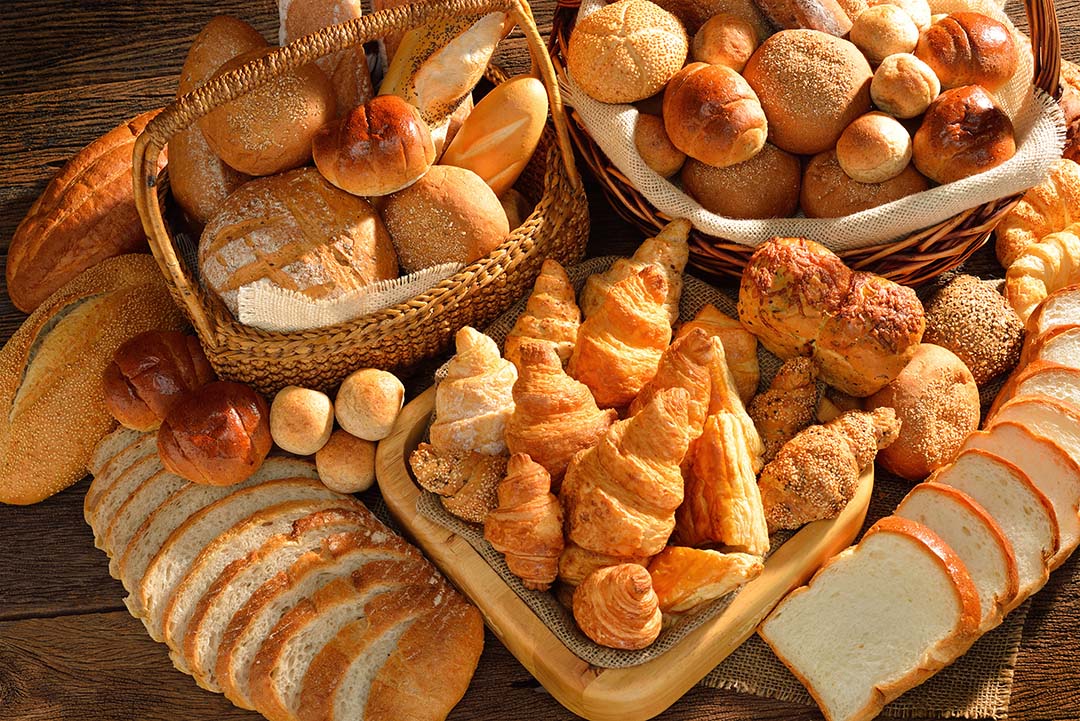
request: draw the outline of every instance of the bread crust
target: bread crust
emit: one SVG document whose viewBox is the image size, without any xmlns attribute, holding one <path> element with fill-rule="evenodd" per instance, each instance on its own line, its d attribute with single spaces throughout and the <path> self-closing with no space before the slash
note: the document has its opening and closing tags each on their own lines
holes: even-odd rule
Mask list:
<svg viewBox="0 0 1080 721">
<path fill-rule="evenodd" d="M 1021 384 L 1032 377 L 1049 372 L 1063 373 L 1074 377 L 1074 381 L 1080 384 L 1080 369 L 1072 368 L 1040 359 L 1035 359 L 1025 365 L 1020 366 L 1003 384 L 987 414 L 988 419 L 993 417 L 1003 404 L 1017 396 L 1017 392 Z M 1070 405 L 1067 400 L 1055 399 L 1066 405 Z"/>
<path fill-rule="evenodd" d="M 131 466 L 148 456 L 156 454 L 156 441 L 151 434 L 140 434 L 139 438 L 111 459 L 96 473 L 84 500 L 84 518 L 92 528 L 96 528 L 99 522 L 97 513 L 101 503 L 113 490 L 119 478 L 129 470 Z"/>
<path fill-rule="evenodd" d="M 1030 335 L 1043 335 L 1054 328 L 1059 326 L 1052 326 L 1049 328 L 1043 328 L 1042 315 L 1044 310 L 1053 304 L 1054 299 L 1073 294 L 1078 294 L 1078 304 L 1080 304 L 1080 283 L 1066 286 L 1056 290 L 1039 304 L 1029 317 L 1025 325 L 1026 332 Z"/>
</svg>

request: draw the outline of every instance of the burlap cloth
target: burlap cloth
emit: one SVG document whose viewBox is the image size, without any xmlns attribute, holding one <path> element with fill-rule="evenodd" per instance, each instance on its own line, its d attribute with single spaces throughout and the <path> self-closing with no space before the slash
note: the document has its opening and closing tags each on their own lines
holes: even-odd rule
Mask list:
<svg viewBox="0 0 1080 721">
<path fill-rule="evenodd" d="M 1016 657 L 1028 608 L 1027 602 L 1011 614 L 1001 626 L 982 638 L 957 662 L 888 706 L 883 715 L 902 717 L 923 716 L 977 718 L 1004 718 L 1007 711 Z M 435 494 L 424 492 L 417 503 L 418 512 L 466 539 L 513 590 L 570 650 L 591 664 L 601 667 L 623 667 L 636 665 L 660 656 L 695 628 L 727 607 L 735 593 L 719 600 L 663 631 L 654 645 L 639 651 L 622 651 L 599 646 L 578 631 L 570 613 L 551 594 L 529 591 L 507 568 L 503 557 L 484 540 L 480 526 L 467 523 L 446 512 Z M 701 685 L 747 693 L 811 706 L 815 705 L 806 690 L 758 637 L 754 635 L 701 681 Z M 687 274 L 680 309 L 680 321 L 690 320 L 707 302 L 734 316 L 737 290 L 733 285 L 720 290 Z M 911 485 L 878 469 L 866 527 L 892 511 Z M 525 305 L 523 298 L 485 330 L 500 345 Z M 567 271 L 579 292 L 587 275 L 605 270 L 615 257 L 593 258 Z M 759 349 L 763 389 L 780 366 L 779 359 Z M 791 533 L 774 535 L 771 542 L 775 550 Z"/>
</svg>

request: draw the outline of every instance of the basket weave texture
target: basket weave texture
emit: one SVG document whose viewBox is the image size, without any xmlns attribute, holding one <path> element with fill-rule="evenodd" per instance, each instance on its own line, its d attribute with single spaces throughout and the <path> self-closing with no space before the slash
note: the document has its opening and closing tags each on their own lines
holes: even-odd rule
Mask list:
<svg viewBox="0 0 1080 721">
<path fill-rule="evenodd" d="M 433 0 L 386 10 L 319 31 L 254 61 L 177 99 L 153 120 L 136 142 L 134 162 L 136 204 L 153 252 L 177 302 L 190 319 L 218 376 L 248 384 L 269 395 L 289 384 L 330 391 L 351 371 L 366 366 L 400 371 L 445 350 L 462 325 L 485 325 L 531 286 L 547 256 L 569 265 L 583 255 L 589 231 L 588 205 L 575 165 L 555 72 L 525 0 Z M 548 92 L 552 121 L 545 130 L 538 149 L 515 187 L 536 205 L 530 217 L 493 252 L 427 291 L 405 302 L 332 327 L 284 333 L 264 331 L 240 324 L 217 298 L 200 286 L 192 269 L 178 252 L 173 231 L 163 216 L 168 197 L 166 178 L 158 177 L 153 164 L 169 139 L 214 109 L 284 73 L 326 55 L 397 32 L 462 16 L 478 16 L 495 11 L 509 12 L 525 36 L 536 69 Z M 495 84 L 506 80 L 506 74 L 492 65 L 486 75 Z"/>
</svg>

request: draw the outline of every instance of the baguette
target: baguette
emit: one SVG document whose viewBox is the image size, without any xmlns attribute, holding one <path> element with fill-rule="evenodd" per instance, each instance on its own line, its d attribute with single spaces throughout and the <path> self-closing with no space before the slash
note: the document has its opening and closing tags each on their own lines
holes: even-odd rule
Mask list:
<svg viewBox="0 0 1080 721">
<path fill-rule="evenodd" d="M 144 331 L 160 329 L 179 330 L 186 323 L 171 298 L 154 259 L 148 255 L 128 255 L 103 261 L 60 289 L 32 314 L 0 351 L 0 498 L 0 502 L 24 505 L 37 502 L 79 481 L 93 457 L 95 445 L 116 425 L 105 406 L 102 373 L 119 345 Z"/>
</svg>

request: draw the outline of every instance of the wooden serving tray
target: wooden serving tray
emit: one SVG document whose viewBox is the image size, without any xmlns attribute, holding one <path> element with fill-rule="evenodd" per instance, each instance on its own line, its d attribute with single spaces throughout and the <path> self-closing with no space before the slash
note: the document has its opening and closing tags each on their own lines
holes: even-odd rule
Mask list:
<svg viewBox="0 0 1080 721">
<path fill-rule="evenodd" d="M 863 524 L 873 487 L 873 470 L 866 472 L 855 496 L 838 518 L 809 524 L 770 555 L 762 575 L 744 587 L 727 609 L 688 634 L 667 652 L 642 665 L 619 669 L 595 668 L 572 653 L 463 538 L 420 515 L 415 508 L 421 492 L 408 470 L 408 456 L 423 438 L 434 403 L 433 387 L 404 407 L 390 435 L 379 443 L 376 459 L 377 482 L 391 513 L 437 567 L 480 609 L 489 627 L 501 641 L 562 705 L 591 721 L 641 721 L 663 712 L 756 631 L 758 624 L 790 590 L 805 583 L 825 560 L 852 544 Z"/>
</svg>

